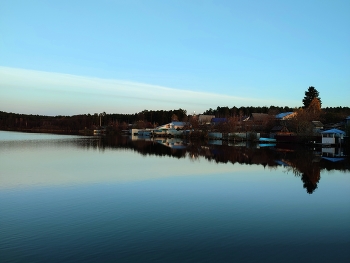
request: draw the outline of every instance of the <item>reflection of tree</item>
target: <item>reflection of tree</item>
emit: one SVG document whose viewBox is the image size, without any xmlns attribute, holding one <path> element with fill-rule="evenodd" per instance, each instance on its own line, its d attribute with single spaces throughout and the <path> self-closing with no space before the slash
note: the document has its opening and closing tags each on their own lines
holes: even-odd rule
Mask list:
<svg viewBox="0 0 350 263">
<path fill-rule="evenodd" d="M 151 140 L 139 140 L 131 141 L 128 137 L 118 136 L 108 136 L 104 137 L 89 139 L 79 144 L 80 147 L 95 148 L 102 152 L 107 148 L 116 149 L 120 150 L 125 149 L 135 151 L 143 155 L 170 156 L 176 158 L 189 158 L 196 161 L 199 157 L 203 157 L 209 161 L 213 161 L 217 163 L 236 163 L 250 165 L 261 165 L 270 169 L 274 169 L 278 167 L 276 160 L 288 165 L 285 169 L 292 172 L 295 176 L 300 177 L 304 187 L 310 195 L 317 189 L 317 185 L 320 180 L 320 174 L 321 170 L 340 170 L 348 173 L 350 169 L 350 158 L 343 162 L 334 163 L 315 157 L 314 153 L 304 148 L 300 148 L 294 145 L 280 145 L 276 148 L 270 148 L 266 147 L 260 148 L 255 145 L 247 146 L 209 145 L 200 140 L 182 143 L 188 147 L 179 149 L 170 148 Z"/>
<path fill-rule="evenodd" d="M 317 187 L 317 182 L 315 182 L 311 181 L 309 177 L 307 175 L 303 174 L 301 178 L 304 184 L 303 185 L 304 188 L 306 189 L 307 193 L 312 194 Z"/>
<path fill-rule="evenodd" d="M 303 187 L 306 189 L 307 193 L 312 194 L 317 187 L 317 183 L 319 182 L 320 178 L 320 171 L 321 171 L 319 162 L 314 162 L 315 157 L 313 152 L 309 151 L 305 149 L 299 149 L 291 154 L 289 163 L 293 172 L 296 176 L 300 176 L 303 183 Z"/>
<path fill-rule="evenodd" d="M 190 159 L 193 160 L 197 160 L 199 158 L 201 150 L 199 145 L 196 144 L 198 143 L 190 143 L 187 148 L 186 150 Z"/>
<path fill-rule="evenodd" d="M 319 182 L 320 178 L 320 169 L 319 164 L 314 163 L 310 163 L 306 170 L 302 169 L 303 170 L 302 181 L 304 182 L 304 186 L 309 194 L 313 193 L 313 192 L 317 187 L 317 183 Z"/>
</svg>

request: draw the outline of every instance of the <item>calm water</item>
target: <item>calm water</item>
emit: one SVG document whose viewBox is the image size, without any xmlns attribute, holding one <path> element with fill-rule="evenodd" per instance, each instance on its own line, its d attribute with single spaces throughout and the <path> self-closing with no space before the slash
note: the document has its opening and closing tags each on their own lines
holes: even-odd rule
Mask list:
<svg viewBox="0 0 350 263">
<path fill-rule="evenodd" d="M 154 141 L 141 140 L 133 141 L 126 137 L 104 138 L 41 134 L 29 134 L 0 131 L 0 262 L 350 262 L 350 180 L 349 159 L 332 159 L 322 158 L 322 152 L 296 149 L 250 145 L 248 147 L 210 144 L 205 145 L 164 140 Z"/>
</svg>

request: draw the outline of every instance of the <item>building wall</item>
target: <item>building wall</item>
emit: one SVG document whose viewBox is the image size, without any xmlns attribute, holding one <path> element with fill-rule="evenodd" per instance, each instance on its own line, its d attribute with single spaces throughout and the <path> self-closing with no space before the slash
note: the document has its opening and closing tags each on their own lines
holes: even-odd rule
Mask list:
<svg viewBox="0 0 350 263">
<path fill-rule="evenodd" d="M 335 153 L 335 148 L 322 148 L 322 153 L 324 153 L 334 155 Z"/>
<path fill-rule="evenodd" d="M 209 138 L 213 138 L 220 139 L 222 138 L 222 133 L 210 132 L 212 133 L 208 133 Z"/>
<path fill-rule="evenodd" d="M 322 144 L 335 144 L 335 138 L 331 137 L 322 137 Z"/>
<path fill-rule="evenodd" d="M 199 120 L 198 118 L 199 123 L 204 124 L 210 124 L 211 120 L 216 117 L 214 116 L 216 115 L 199 115 Z"/>
</svg>

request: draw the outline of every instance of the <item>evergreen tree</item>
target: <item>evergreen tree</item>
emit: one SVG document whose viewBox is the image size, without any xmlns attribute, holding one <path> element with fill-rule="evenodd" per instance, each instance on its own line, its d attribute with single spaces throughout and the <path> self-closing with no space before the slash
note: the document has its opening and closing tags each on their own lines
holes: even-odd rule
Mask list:
<svg viewBox="0 0 350 263">
<path fill-rule="evenodd" d="M 305 93 L 305 96 L 303 100 L 304 107 L 302 108 L 308 108 L 313 99 L 316 98 L 319 100 L 320 105 L 320 107 L 322 103 L 320 98 L 319 97 L 319 92 L 312 86 L 311 85 Z"/>
</svg>

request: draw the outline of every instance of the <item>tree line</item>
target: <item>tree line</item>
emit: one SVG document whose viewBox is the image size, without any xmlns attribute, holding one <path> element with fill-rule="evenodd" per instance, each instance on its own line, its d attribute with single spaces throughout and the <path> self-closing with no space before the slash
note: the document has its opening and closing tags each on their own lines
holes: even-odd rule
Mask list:
<svg viewBox="0 0 350 263">
<path fill-rule="evenodd" d="M 59 130 L 65 132 L 78 131 L 84 129 L 89 129 L 101 126 L 106 126 L 110 127 L 114 130 L 120 130 L 127 129 L 131 123 L 136 128 L 153 128 L 172 121 L 177 121 L 192 122 L 192 126 L 197 124 L 193 120 L 196 120 L 193 115 L 188 115 L 186 110 L 180 108 L 172 110 L 144 110 L 138 113 L 132 114 L 110 114 L 104 113 L 86 114 L 70 116 L 51 116 L 33 115 L 10 113 L 0 111 L 0 129 L 19 130 L 29 130 L 38 129 L 50 131 Z M 272 117 L 279 113 L 294 111 L 298 113 L 295 120 L 299 130 L 303 123 L 307 123 L 312 120 L 319 120 L 328 123 L 335 123 L 341 121 L 350 115 L 350 107 L 338 107 L 321 109 L 322 102 L 318 91 L 311 85 L 305 93 L 305 96 L 302 101 L 304 106 L 299 108 L 281 107 L 272 106 L 254 107 L 239 107 L 234 106 L 230 108 L 228 106 L 222 107 L 218 106 L 215 110 L 211 108 L 203 112 L 204 115 L 211 115 L 220 118 L 225 118 L 233 120 L 233 124 L 239 119 L 244 116 L 248 117 L 253 113 L 263 113 L 268 114 Z"/>
<path fill-rule="evenodd" d="M 140 128 L 155 127 L 173 121 L 189 121 L 193 114 L 188 115 L 186 110 L 180 108 L 176 110 L 146 110 L 133 114 L 125 114 L 117 113 L 111 114 L 105 113 L 85 114 L 69 116 L 53 116 L 35 115 L 11 113 L 0 111 L 0 129 L 5 130 L 21 130 L 44 129 L 50 131 L 59 130 L 63 132 L 78 131 L 86 128 L 89 129 L 100 126 L 109 126 L 113 127 L 117 130 L 127 129 L 129 124 L 133 124 L 136 127 Z M 252 113 L 266 113 L 271 115 L 275 115 L 279 113 L 295 111 L 299 110 L 288 107 L 278 107 L 274 106 L 266 107 L 230 107 L 218 107 L 215 109 L 209 109 L 203 112 L 203 114 L 210 115 L 217 117 L 225 118 L 241 116 L 248 116 Z M 325 123 L 336 123 L 341 121 L 350 115 L 350 107 L 327 107 L 320 110 L 321 114 L 318 119 Z"/>
<path fill-rule="evenodd" d="M 272 115 L 275 115 L 279 113 L 288 112 L 292 112 L 294 109 L 287 106 L 283 107 L 274 106 L 266 107 L 268 106 L 258 107 L 252 107 L 254 106 L 246 107 L 242 107 L 236 108 L 238 107 L 234 106 L 230 108 L 228 106 L 222 107 L 219 106 L 215 109 L 211 109 L 207 110 L 202 114 L 209 115 L 215 115 L 215 117 L 220 118 L 225 118 L 239 116 L 250 116 L 250 114 L 255 113 L 264 113 Z"/>
</svg>

